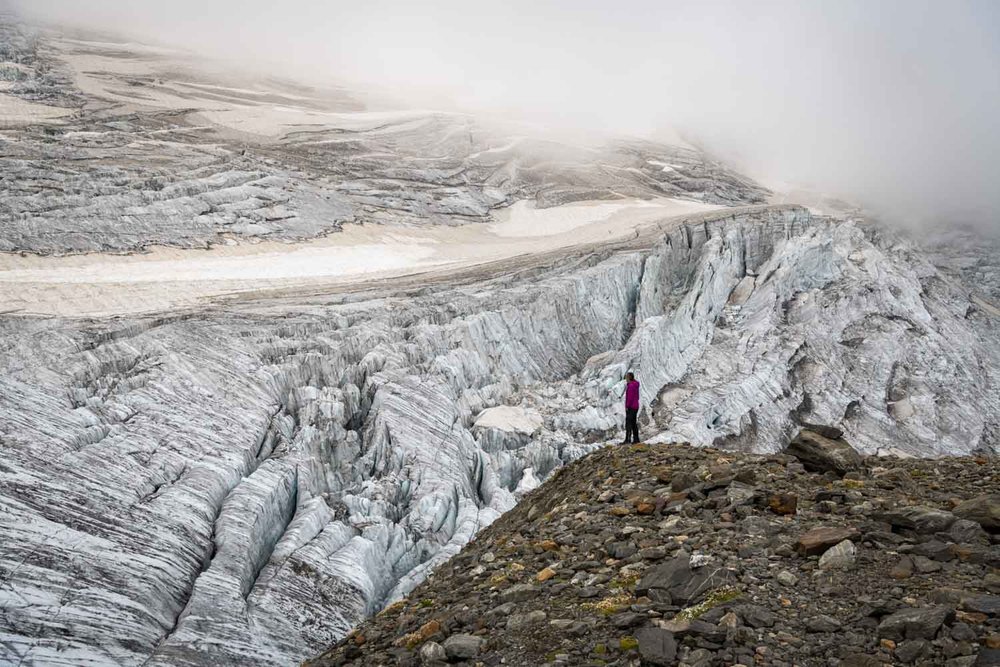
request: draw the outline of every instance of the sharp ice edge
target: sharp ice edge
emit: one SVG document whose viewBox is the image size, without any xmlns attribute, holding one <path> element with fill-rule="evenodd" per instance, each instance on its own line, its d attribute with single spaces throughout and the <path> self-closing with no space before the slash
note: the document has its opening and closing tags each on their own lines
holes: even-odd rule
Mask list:
<svg viewBox="0 0 1000 667">
<path fill-rule="evenodd" d="M 3 320 L 0 432 L 5 453 L 0 465 L 0 663 L 59 665 L 284 665 L 319 651 L 364 617 L 411 588 L 561 463 L 585 453 L 617 426 L 621 374 L 634 368 L 642 381 L 646 425 L 662 439 L 770 451 L 779 448 L 801 420 L 837 424 L 862 452 L 893 449 L 922 457 L 997 447 L 1000 406 L 1000 348 L 994 316 L 976 307 L 965 287 L 936 270 L 916 249 L 865 224 L 812 217 L 802 209 L 776 208 L 710 215 L 666 233 L 653 249 L 558 262 L 522 278 L 483 282 L 414 297 L 392 297 L 272 314 L 209 313 L 105 325 L 49 320 Z M 472 426 L 482 409 L 503 404 L 538 411 L 546 423 L 537 434 Z"/>
</svg>

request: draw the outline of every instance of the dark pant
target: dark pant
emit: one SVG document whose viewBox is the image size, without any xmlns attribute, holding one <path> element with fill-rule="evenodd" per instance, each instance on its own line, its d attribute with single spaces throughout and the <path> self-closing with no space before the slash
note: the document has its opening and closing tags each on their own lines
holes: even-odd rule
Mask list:
<svg viewBox="0 0 1000 667">
<path fill-rule="evenodd" d="M 639 443 L 639 438 L 637 418 L 638 409 L 630 409 L 626 408 L 626 417 L 625 428 L 626 432 L 625 437 L 625 443 Z"/>
</svg>

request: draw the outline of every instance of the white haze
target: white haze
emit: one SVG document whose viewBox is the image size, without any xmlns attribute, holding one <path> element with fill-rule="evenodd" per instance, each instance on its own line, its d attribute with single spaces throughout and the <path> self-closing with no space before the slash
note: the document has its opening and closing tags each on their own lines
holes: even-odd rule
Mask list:
<svg viewBox="0 0 1000 667">
<path fill-rule="evenodd" d="M 11 0 L 22 13 L 51 22 L 84 25 L 241 60 L 249 67 L 279 67 L 291 75 L 368 83 L 450 107 L 545 119 L 554 126 L 655 137 L 670 126 L 763 179 L 812 187 L 856 201 L 892 219 L 909 222 L 976 223 L 997 229 L 1000 217 L 1000 2 L 847 0 L 821 2 L 748 2 L 541 0 L 478 3 L 465 0 L 422 2 L 284 0 Z"/>
</svg>

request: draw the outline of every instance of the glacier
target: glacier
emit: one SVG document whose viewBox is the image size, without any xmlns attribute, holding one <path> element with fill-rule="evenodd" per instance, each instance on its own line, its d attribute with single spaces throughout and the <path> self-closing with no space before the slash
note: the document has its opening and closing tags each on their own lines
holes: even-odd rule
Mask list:
<svg viewBox="0 0 1000 667">
<path fill-rule="evenodd" d="M 555 468 L 616 436 L 622 371 L 634 368 L 643 384 L 643 430 L 652 438 L 761 451 L 777 451 L 801 423 L 835 423 L 860 450 L 926 456 L 997 450 L 1000 385 L 996 316 L 981 308 L 969 290 L 924 260 L 918 247 L 862 221 L 815 217 L 803 208 L 764 206 L 708 213 L 608 248 L 584 248 L 507 272 L 493 267 L 431 287 L 325 297 L 323 302 L 292 304 L 263 299 L 224 309 L 124 320 L 67 321 L 56 318 L 5 318 L 0 430 L 4 453 L 0 471 L 2 558 L 0 657 L 25 664 L 289 664 L 344 635 L 354 623 L 406 592 Z M 477 417 L 498 406 L 525 411 L 476 425 Z M 541 416 L 531 433 L 513 417 Z"/>
</svg>

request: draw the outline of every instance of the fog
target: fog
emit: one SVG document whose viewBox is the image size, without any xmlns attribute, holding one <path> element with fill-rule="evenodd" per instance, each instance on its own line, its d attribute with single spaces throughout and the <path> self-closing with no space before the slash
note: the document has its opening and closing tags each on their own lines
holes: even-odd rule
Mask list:
<svg viewBox="0 0 1000 667">
<path fill-rule="evenodd" d="M 768 183 L 786 182 L 842 196 L 894 221 L 946 223 L 973 222 L 998 228 L 1000 198 L 1000 2 L 847 0 L 820 2 L 509 0 L 487 4 L 455 0 L 401 2 L 288 0 L 10 0 L 19 11 L 50 22 L 87 25 L 240 61 L 248 66 L 282 70 L 292 75 L 387 88 L 420 104 L 540 119 L 555 127 L 656 137 L 671 128 Z"/>
</svg>

